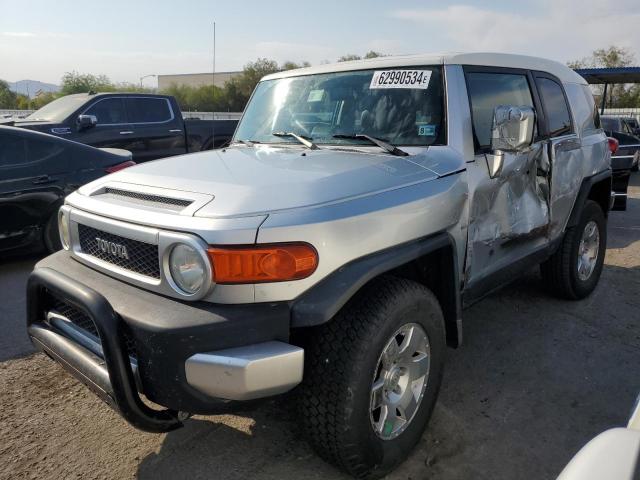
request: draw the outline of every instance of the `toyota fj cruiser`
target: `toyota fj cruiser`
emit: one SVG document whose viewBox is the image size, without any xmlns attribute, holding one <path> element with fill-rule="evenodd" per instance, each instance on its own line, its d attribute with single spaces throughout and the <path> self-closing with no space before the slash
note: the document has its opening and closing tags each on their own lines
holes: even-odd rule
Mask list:
<svg viewBox="0 0 640 480">
<path fill-rule="evenodd" d="M 139 165 L 92 182 L 69 196 L 58 214 L 63 250 L 38 263 L 28 282 L 28 331 L 34 344 L 80 379 L 138 429 L 160 433 L 178 428 L 188 415 L 227 411 L 293 389 L 309 439 L 321 456 L 358 478 L 380 476 L 402 461 L 421 437 L 435 403 L 442 376 L 446 346 L 459 346 L 462 336 L 461 309 L 538 263 L 548 289 L 569 300 L 589 296 L 600 278 L 606 246 L 606 219 L 611 203 L 610 154 L 589 87 L 580 76 L 559 63 L 531 57 L 483 53 L 389 57 L 269 74 L 257 85 L 229 148 Z M 142 397 L 166 408 L 152 408 Z"/>
</svg>

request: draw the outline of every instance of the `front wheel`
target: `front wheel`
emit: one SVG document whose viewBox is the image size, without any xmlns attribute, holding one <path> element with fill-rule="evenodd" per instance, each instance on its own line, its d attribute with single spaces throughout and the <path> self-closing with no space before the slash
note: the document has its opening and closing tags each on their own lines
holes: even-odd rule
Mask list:
<svg viewBox="0 0 640 480">
<path fill-rule="evenodd" d="M 373 281 L 345 306 L 331 322 L 306 332 L 305 373 L 299 399 L 302 420 L 309 440 L 321 457 L 350 474 L 360 478 L 376 478 L 385 474 L 406 458 L 421 437 L 435 404 L 441 381 L 446 344 L 443 315 L 437 300 L 429 290 L 418 283 L 395 277 L 382 277 Z"/>
<path fill-rule="evenodd" d="M 578 225 L 567 229 L 559 249 L 545 262 L 541 264 L 541 271 L 544 282 L 553 294 L 568 299 L 581 299 L 589 295 L 595 288 L 602 272 L 606 247 L 606 220 L 601 208 L 598 203 L 590 200 L 585 203 Z"/>
</svg>

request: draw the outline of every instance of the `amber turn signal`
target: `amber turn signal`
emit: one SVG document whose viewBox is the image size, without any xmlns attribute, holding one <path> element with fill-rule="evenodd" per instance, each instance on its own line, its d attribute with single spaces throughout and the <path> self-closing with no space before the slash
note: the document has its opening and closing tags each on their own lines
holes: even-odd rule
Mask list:
<svg viewBox="0 0 640 480">
<path fill-rule="evenodd" d="M 216 283 L 221 284 L 231 284 L 277 282 L 302 279 L 311 275 L 318 266 L 318 253 L 311 245 L 303 243 L 287 244 L 272 244 L 256 246 L 222 247 L 211 247 L 207 250 L 213 266 L 213 276 Z"/>
</svg>

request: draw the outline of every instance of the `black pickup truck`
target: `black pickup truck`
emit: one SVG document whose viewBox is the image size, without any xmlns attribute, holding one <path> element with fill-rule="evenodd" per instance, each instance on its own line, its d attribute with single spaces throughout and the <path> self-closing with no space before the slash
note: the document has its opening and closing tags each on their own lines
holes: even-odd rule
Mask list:
<svg viewBox="0 0 640 480">
<path fill-rule="evenodd" d="M 138 163 L 159 158 L 222 147 L 232 138 L 238 120 L 213 120 L 183 119 L 180 109 L 174 97 L 165 95 L 130 93 L 89 93 L 69 95 L 55 100 L 23 119 L 1 123 L 39 131 L 96 147 L 125 149 L 132 153 L 134 161 Z"/>
</svg>

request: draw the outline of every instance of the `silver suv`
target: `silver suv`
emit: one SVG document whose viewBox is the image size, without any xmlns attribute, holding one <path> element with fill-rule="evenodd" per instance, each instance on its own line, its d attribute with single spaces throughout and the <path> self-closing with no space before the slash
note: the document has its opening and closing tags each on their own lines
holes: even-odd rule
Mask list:
<svg viewBox="0 0 640 480">
<path fill-rule="evenodd" d="M 131 425 L 154 433 L 178 428 L 189 415 L 228 411 L 252 401 L 293 390 L 309 440 L 321 456 L 356 477 L 380 477 L 404 459 L 423 433 L 437 398 L 447 346 L 458 347 L 462 338 L 462 309 L 537 264 L 550 291 L 567 299 L 580 299 L 592 293 L 602 272 L 606 243 L 606 220 L 611 202 L 610 154 L 587 83 L 566 66 L 539 58 L 481 53 L 389 57 L 281 72 L 266 77 L 257 85 L 229 148 L 143 164 L 90 183 L 69 196 L 58 214 L 63 250 L 39 262 L 28 284 L 28 331 L 34 343 L 116 409 Z M 141 400 L 141 395 L 166 409 L 157 410 Z"/>
</svg>

